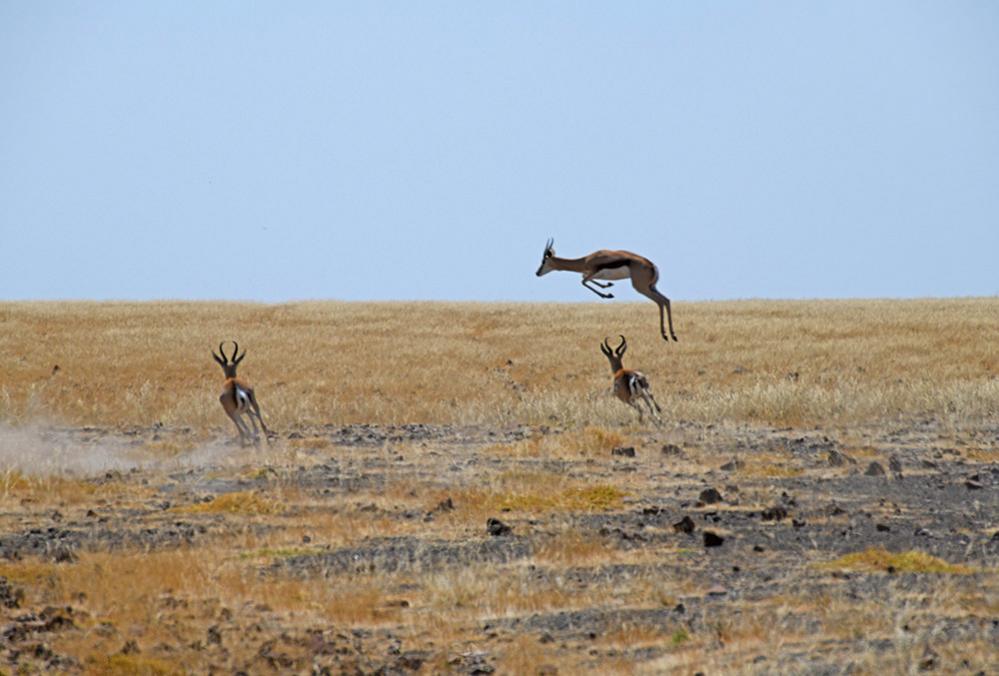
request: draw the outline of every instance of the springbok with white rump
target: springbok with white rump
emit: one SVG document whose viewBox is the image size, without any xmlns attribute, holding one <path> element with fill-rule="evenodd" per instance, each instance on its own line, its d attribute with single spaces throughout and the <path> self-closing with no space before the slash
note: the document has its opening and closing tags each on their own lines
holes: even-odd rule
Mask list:
<svg viewBox="0 0 999 676">
<path fill-rule="evenodd" d="M 659 414 L 662 410 L 652 396 L 647 378 L 639 371 L 623 368 L 622 358 L 627 348 L 626 338 L 622 335 L 620 344 L 612 350 L 608 338 L 604 340 L 600 347 L 604 355 L 608 358 L 613 375 L 613 392 L 622 401 L 631 406 L 638 412 L 640 422 L 643 418 L 643 412 L 638 403 L 639 398 L 644 401 L 657 424 L 661 422 Z"/>
<path fill-rule="evenodd" d="M 556 257 L 553 245 L 553 239 L 549 239 L 544 250 L 542 263 L 535 274 L 539 277 L 554 270 L 562 270 L 581 273 L 583 286 L 605 299 L 614 298 L 612 293 L 605 293 L 600 290 L 614 286 L 610 280 L 621 280 L 630 278 L 634 289 L 657 304 L 660 311 L 661 334 L 664 339 L 677 341 L 672 322 L 670 300 L 655 288 L 659 277 L 657 267 L 648 259 L 627 251 L 599 250 L 581 258 L 570 259 Z M 666 332 L 666 323 L 668 319 L 669 337 Z"/>
<path fill-rule="evenodd" d="M 266 441 L 270 443 L 268 435 L 270 432 L 263 421 L 253 388 L 235 374 L 237 367 L 246 355 L 245 349 L 242 355 L 238 355 L 239 351 L 238 344 L 234 341 L 234 349 L 231 360 L 225 353 L 223 349 L 224 342 L 219 344 L 219 350 L 221 357 L 212 350 L 212 355 L 215 360 L 223 369 L 226 378 L 223 391 L 219 399 L 226 413 L 236 426 L 240 436 L 240 444 L 245 445 L 246 438 L 252 438 L 255 442 L 259 437 L 255 418 L 259 421 Z M 242 417 L 243 412 L 247 414 L 253 427 L 252 436 Z"/>
</svg>

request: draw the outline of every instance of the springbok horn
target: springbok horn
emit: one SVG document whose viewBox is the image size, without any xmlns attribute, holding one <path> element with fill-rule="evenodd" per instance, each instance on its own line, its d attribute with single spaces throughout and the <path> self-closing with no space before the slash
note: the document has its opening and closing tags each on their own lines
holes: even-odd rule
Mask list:
<svg viewBox="0 0 999 676">
<path fill-rule="evenodd" d="M 615 353 L 619 358 L 623 354 L 627 347 L 625 338 L 623 335 L 619 335 L 621 342 L 617 348 L 615 348 Z"/>
</svg>

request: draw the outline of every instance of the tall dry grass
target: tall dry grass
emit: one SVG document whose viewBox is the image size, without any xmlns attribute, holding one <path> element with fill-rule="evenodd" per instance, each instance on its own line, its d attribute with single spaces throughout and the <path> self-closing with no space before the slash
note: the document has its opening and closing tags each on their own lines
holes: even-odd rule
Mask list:
<svg viewBox="0 0 999 676">
<path fill-rule="evenodd" d="M 122 426 L 162 423 L 207 431 L 230 426 L 217 401 L 223 375 L 208 353 L 223 339 L 237 339 L 249 353 L 239 372 L 255 386 L 266 419 L 278 429 L 315 424 L 431 422 L 504 425 L 517 423 L 610 424 L 634 420 L 634 413 L 609 396 L 610 372 L 597 344 L 603 337 L 625 333 L 630 341 L 624 365 L 645 371 L 668 419 L 759 422 L 795 425 L 879 421 L 900 416 L 926 415 L 976 420 L 995 415 L 999 404 L 999 298 L 935 300 L 678 302 L 674 306 L 680 343 L 665 344 L 658 335 L 657 309 L 649 303 L 528 304 L 307 302 L 276 305 L 172 302 L 138 303 L 46 302 L 0 304 L 0 420 L 16 424 L 39 420 L 77 425 Z"/>
</svg>

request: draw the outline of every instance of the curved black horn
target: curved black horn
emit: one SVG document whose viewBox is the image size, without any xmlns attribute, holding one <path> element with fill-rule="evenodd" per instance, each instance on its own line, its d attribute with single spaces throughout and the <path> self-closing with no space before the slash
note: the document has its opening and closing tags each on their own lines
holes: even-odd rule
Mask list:
<svg viewBox="0 0 999 676">
<path fill-rule="evenodd" d="M 609 339 L 605 338 L 603 342 L 601 343 L 600 347 L 601 351 L 605 354 L 605 356 L 609 357 L 613 354 L 609 345 Z"/>
<path fill-rule="evenodd" d="M 224 351 L 224 341 L 221 341 L 219 347 L 219 351 L 224 362 L 228 363 L 229 359 L 229 358 Z"/>
<path fill-rule="evenodd" d="M 547 251 L 551 249 L 553 246 L 554 240 L 553 238 L 549 238 L 546 244 L 545 250 Z"/>
<path fill-rule="evenodd" d="M 615 352 L 616 356 L 621 357 L 624 353 L 627 348 L 626 338 L 622 335 L 618 335 L 620 336 L 621 340 L 620 345 L 615 348 Z"/>
<path fill-rule="evenodd" d="M 232 357 L 232 362 L 234 365 L 239 363 L 243 357 L 238 356 L 239 350 L 238 341 L 233 340 L 234 347 L 234 351 Z M 245 350 L 243 355 L 245 357 Z"/>
</svg>

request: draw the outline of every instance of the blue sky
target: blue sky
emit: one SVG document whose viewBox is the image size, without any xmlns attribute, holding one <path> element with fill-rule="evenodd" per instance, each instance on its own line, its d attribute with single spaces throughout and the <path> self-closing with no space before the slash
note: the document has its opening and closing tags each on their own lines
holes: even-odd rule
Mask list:
<svg viewBox="0 0 999 676">
<path fill-rule="evenodd" d="M 660 266 L 660 290 L 675 299 L 995 295 L 999 284 L 999 2 L 354 2 L 0 2 L 0 299 L 322 299 L 597 300 L 568 272 L 535 278 L 545 238 L 555 236 L 558 255 L 578 256 L 600 248 L 624 248 L 646 255 Z"/>
</svg>

